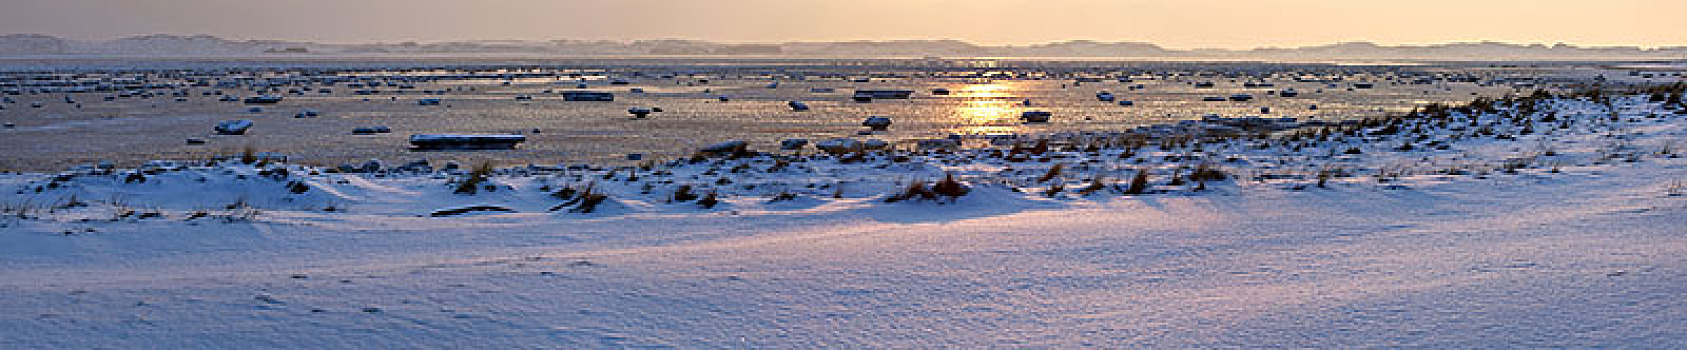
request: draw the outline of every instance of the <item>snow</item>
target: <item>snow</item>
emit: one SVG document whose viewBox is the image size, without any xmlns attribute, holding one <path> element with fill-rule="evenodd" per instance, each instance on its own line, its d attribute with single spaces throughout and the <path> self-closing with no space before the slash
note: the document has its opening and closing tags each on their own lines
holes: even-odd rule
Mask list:
<svg viewBox="0 0 1687 350">
<path fill-rule="evenodd" d="M 1641 97 L 1616 100 L 1617 122 L 1595 101 L 1565 99 L 1546 103 L 1558 118 L 1576 121 L 1569 129 L 1538 121 L 1529 135 L 1494 114 L 1475 119 L 1516 140 L 1473 135 L 1463 118 L 1424 133 L 1450 147 L 1397 150 L 1410 134 L 1337 137 L 1299 149 L 1245 139 L 1202 145 L 1202 151 L 1148 144 L 1123 161 L 1120 150 L 1054 151 L 1018 163 L 980 151 L 785 158 L 710 159 L 623 169 L 506 168 L 491 173 L 473 195 L 454 192 L 470 171 L 341 173 L 288 164 L 193 164 L 0 175 L 0 348 L 439 347 L 443 348 L 750 347 L 1178 347 L 1687 347 L 1687 236 L 1686 160 L 1677 157 L 1687 119 Z M 933 181 L 952 173 L 972 190 L 958 200 L 884 202 L 912 180 Z M 591 213 L 555 212 L 557 189 L 588 187 L 609 197 Z M 1204 162 L 1216 164 L 1231 175 L 1204 188 L 1167 183 L 1173 170 Z M 1098 175 L 1121 186 L 1141 168 L 1153 173 L 1154 193 L 1129 197 L 1111 185 L 1093 194 L 1078 194 Z M 670 199 L 676 185 L 721 196 L 714 208 Z M 508 208 L 435 218 L 432 211 L 476 206 Z M 1343 173 L 1319 187 L 1316 173 L 1339 168 Z M 1040 182 L 1056 163 L 1064 171 Z"/>
</svg>

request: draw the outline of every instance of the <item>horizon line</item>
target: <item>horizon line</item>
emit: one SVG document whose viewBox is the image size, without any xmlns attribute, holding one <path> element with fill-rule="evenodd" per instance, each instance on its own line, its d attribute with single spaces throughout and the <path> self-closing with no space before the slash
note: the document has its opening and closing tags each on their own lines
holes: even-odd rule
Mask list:
<svg viewBox="0 0 1687 350">
<path fill-rule="evenodd" d="M 1592 45 L 1560 41 L 1551 43 L 1539 42 L 1518 42 L 1488 39 L 1472 40 L 1453 40 L 1431 43 L 1388 43 L 1362 39 L 1333 41 L 1328 43 L 1298 46 L 1257 46 L 1245 48 L 1201 47 L 1171 47 L 1164 44 L 1146 40 L 1138 41 L 1119 39 L 1112 40 L 1081 38 L 1022 43 L 1000 44 L 983 44 L 965 39 L 943 38 L 855 39 L 786 40 L 782 41 L 739 41 L 673 37 L 663 38 L 615 39 L 574 39 L 562 38 L 540 39 L 446 39 L 424 40 L 375 40 L 355 42 L 335 41 L 321 41 L 293 38 L 234 38 L 208 34 L 154 33 L 96 38 L 78 37 L 68 37 L 44 33 L 5 33 L 0 36 L 41 36 L 67 40 L 95 42 L 164 36 L 175 37 L 207 37 L 236 42 L 292 42 L 327 45 L 373 45 L 413 43 L 418 44 L 433 44 L 491 42 L 555 42 L 562 41 L 631 43 L 655 41 L 686 41 L 728 45 L 767 45 L 833 43 L 953 42 L 962 43 L 978 47 L 1015 48 L 1082 42 L 1105 44 L 1145 44 L 1171 51 L 1243 51 L 1285 49 L 1298 49 L 1356 44 L 1366 44 L 1387 48 L 1427 47 L 1472 44 L 1494 44 L 1529 47 L 1537 46 L 1550 48 L 1560 46 L 1587 49 L 1612 48 L 1635 48 L 1644 50 L 1675 49 L 1687 48 L 1687 43 L 1668 45 L 1647 46 L 1638 44 Z"/>
</svg>

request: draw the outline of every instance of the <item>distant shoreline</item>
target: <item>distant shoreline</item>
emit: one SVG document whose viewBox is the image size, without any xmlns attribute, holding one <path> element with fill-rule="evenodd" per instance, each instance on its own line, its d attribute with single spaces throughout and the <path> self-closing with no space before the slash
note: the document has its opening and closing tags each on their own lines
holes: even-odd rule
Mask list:
<svg viewBox="0 0 1687 350">
<path fill-rule="evenodd" d="M 502 57 L 574 58 L 591 57 L 688 58 L 733 58 L 756 59 L 781 58 L 915 59 L 929 57 L 997 58 L 1008 59 L 1161 60 L 1318 60 L 1423 60 L 1428 61 L 1549 60 L 1687 60 L 1687 46 L 1581 46 L 1565 44 L 1521 44 L 1491 41 L 1446 43 L 1426 45 L 1386 45 L 1369 42 L 1346 42 L 1296 47 L 1258 47 L 1249 49 L 1167 48 L 1150 42 L 1108 42 L 1081 40 L 1057 41 L 1024 45 L 984 45 L 958 40 L 819 41 L 811 42 L 737 43 L 676 39 L 634 40 L 479 40 L 428 42 L 327 43 L 283 40 L 236 40 L 207 35 L 180 35 L 158 34 L 102 40 L 70 39 L 38 34 L 0 34 L 0 57 L 20 56 L 37 57 L 175 57 L 196 58 L 229 57 L 388 57 L 458 58 L 465 57 Z"/>
<path fill-rule="evenodd" d="M 797 63 L 820 64 L 844 62 L 863 62 L 887 66 L 936 64 L 956 69 L 964 69 L 981 64 L 1024 63 L 1117 64 L 1121 65 L 1174 64 L 1409 67 L 1507 64 L 1608 65 L 1615 68 L 1660 71 L 1687 71 L 1687 60 L 1625 57 L 1602 58 L 1526 59 L 1468 59 L 1460 58 L 1438 59 L 1384 59 L 1380 58 L 1300 59 L 1237 58 L 1029 57 L 912 57 L 889 56 L 867 57 L 823 56 L 757 56 L 565 55 L 490 54 L 472 55 L 412 55 L 382 54 L 376 55 L 276 54 L 270 55 L 183 56 L 136 55 L 132 56 L 82 55 L 0 55 L 0 72 L 156 70 L 161 69 L 202 69 L 204 64 L 223 64 L 227 68 L 282 69 L 308 67 L 324 64 L 358 63 L 356 68 L 449 67 L 475 67 L 516 65 L 559 66 L 610 64 L 661 65 L 717 62 L 740 63 Z"/>
</svg>

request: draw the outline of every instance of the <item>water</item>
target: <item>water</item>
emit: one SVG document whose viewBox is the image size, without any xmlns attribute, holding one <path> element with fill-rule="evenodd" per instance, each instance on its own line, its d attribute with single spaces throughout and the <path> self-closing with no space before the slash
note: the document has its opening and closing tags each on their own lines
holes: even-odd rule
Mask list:
<svg viewBox="0 0 1687 350">
<path fill-rule="evenodd" d="M 683 156 L 706 144 L 732 139 L 749 140 L 756 149 L 773 150 L 780 139 L 854 137 L 902 141 L 960 134 L 1042 133 L 1076 131 L 1123 131 L 1137 126 L 1218 115 L 1231 116 L 1285 116 L 1316 120 L 1338 120 L 1402 113 L 1425 103 L 1468 101 L 1477 96 L 1497 96 L 1532 89 L 1503 79 L 1584 78 L 1599 68 L 1569 63 L 1546 66 L 1496 68 L 1489 65 L 1352 65 L 1225 62 L 1151 62 L 951 60 L 701 60 L 601 59 L 560 61 L 419 60 L 415 61 L 318 60 L 297 62 L 241 61 L 172 61 L 136 63 L 129 66 L 103 61 L 52 67 L 66 79 L 96 80 L 115 77 L 145 77 L 156 83 L 188 83 L 195 78 L 350 76 L 420 76 L 459 72 L 558 72 L 558 76 L 506 79 L 447 80 L 415 83 L 415 89 L 380 88 L 382 95 L 358 96 L 345 84 L 278 87 L 272 94 L 298 87 L 307 91 L 256 113 L 245 112 L 249 106 L 201 95 L 204 90 L 249 97 L 253 88 L 186 87 L 191 93 L 183 103 L 166 96 L 103 101 L 112 92 L 20 94 L 0 112 L 0 120 L 16 126 L 0 132 L 0 168 L 15 170 L 52 170 L 103 159 L 131 165 L 149 159 L 202 159 L 247 148 L 284 154 L 299 162 L 328 165 L 378 158 L 393 163 L 420 158 L 505 164 L 625 164 L 628 154 L 643 154 L 647 160 Z M 515 151 L 419 152 L 407 150 L 407 135 L 433 133 L 522 133 L 530 139 Z M 899 89 L 916 91 L 912 99 L 856 103 L 849 98 L 855 89 Z M 244 136 L 209 135 L 216 120 L 253 119 L 257 125 Z M 562 91 L 603 91 L 616 93 L 615 102 L 566 102 L 559 96 Z M 896 121 L 889 131 L 862 136 L 860 122 L 868 116 L 890 116 Z M 1029 110 L 1050 111 L 1055 117 L 1047 124 L 1021 124 L 1018 117 Z M 1433 81 L 1412 85 L 1411 80 L 1435 75 L 1479 77 L 1476 82 Z M 635 120 L 625 112 L 631 107 L 660 107 L 665 111 Z M 351 135 L 353 127 L 390 126 L 392 134 Z M 1201 97 L 1252 94 L 1254 101 L 1203 102 Z M 1100 90 L 1135 103 L 1128 107 L 1095 99 Z M 797 113 L 785 105 L 790 100 L 804 101 L 813 109 Z M 443 98 L 441 106 L 418 106 L 418 98 Z M 29 61 L 10 70 L 42 70 L 41 62 Z M 1272 92 L 1292 88 L 1300 92 L 1298 98 L 1277 97 Z M 292 118 L 305 108 L 320 111 L 319 118 Z M 187 145 L 185 138 L 207 138 L 207 145 Z M 1100 82 L 1075 82 L 1078 76 L 1101 77 Z M 1353 89 L 1357 81 L 1375 84 L 1373 89 Z M 1247 82 L 1271 83 L 1271 87 L 1244 88 Z M 21 80 L 1 81 L 0 88 L 14 88 Z M 1195 88 L 1194 82 L 1213 82 L 1214 88 Z M 932 95 L 937 88 L 950 89 L 951 96 Z M 836 92 L 812 93 L 811 88 L 832 88 Z M 625 79 L 629 85 L 611 85 L 611 79 Z M 533 95 L 532 101 L 517 101 L 516 95 Z M 316 88 L 331 88 L 332 94 L 313 93 Z M 34 101 L 44 102 L 44 108 L 29 108 Z M 81 104 L 63 103 L 65 95 Z"/>
</svg>

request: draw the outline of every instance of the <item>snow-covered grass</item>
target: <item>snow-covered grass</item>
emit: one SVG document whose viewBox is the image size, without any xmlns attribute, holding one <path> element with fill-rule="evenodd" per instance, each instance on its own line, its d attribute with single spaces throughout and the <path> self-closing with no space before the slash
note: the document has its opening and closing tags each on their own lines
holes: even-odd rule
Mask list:
<svg viewBox="0 0 1687 350">
<path fill-rule="evenodd" d="M 341 173 L 297 165 L 233 160 L 209 164 L 156 163 L 136 169 L 82 168 L 61 173 L 0 175 L 0 330 L 0 347 L 812 347 L 1076 347 L 1361 346 L 1506 347 L 1687 346 L 1687 306 L 1679 298 L 1687 271 L 1681 140 L 1687 133 L 1687 116 L 1670 102 L 1634 95 L 1586 94 L 1519 98 L 1421 110 L 1409 116 L 1256 135 L 1147 140 L 1123 135 L 1052 135 L 1037 144 L 954 151 L 894 151 L 833 155 L 768 154 L 693 158 L 621 168 L 486 167 Z"/>
</svg>

